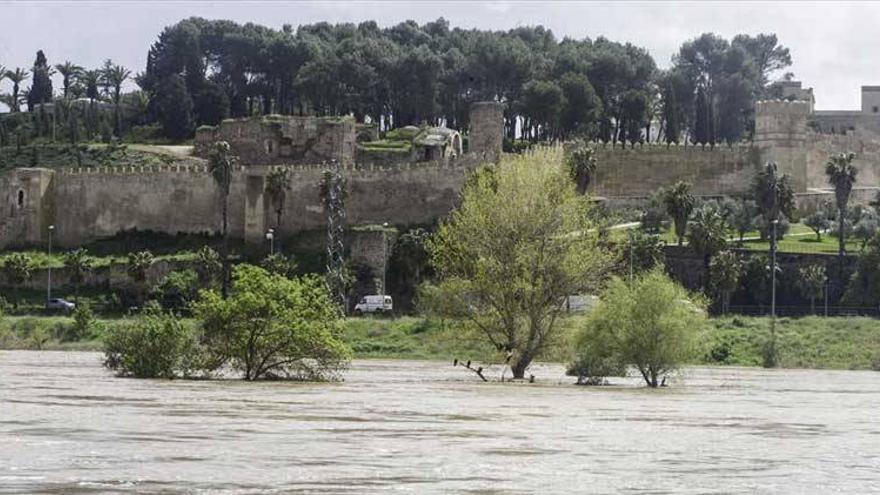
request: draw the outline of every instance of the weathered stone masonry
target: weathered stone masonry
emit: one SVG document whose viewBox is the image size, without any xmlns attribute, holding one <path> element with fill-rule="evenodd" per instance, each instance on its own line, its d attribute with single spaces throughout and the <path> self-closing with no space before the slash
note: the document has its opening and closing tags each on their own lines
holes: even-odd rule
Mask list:
<svg viewBox="0 0 880 495">
<path fill-rule="evenodd" d="M 387 223 L 400 226 L 431 223 L 446 215 L 454 206 L 468 171 L 499 156 L 501 148 L 503 108 L 497 103 L 474 104 L 468 154 L 431 162 L 371 164 L 353 162 L 356 130 L 351 119 L 323 119 L 293 118 L 288 122 L 278 122 L 278 118 L 233 122 L 218 129 L 200 129 L 196 142 L 204 153 L 214 138 L 229 139 L 241 166 L 235 171 L 229 199 L 231 235 L 255 243 L 263 242 L 267 228 L 276 228 L 281 236 L 325 227 L 325 216 L 317 188 L 327 159 L 338 161 L 348 182 L 347 221 L 350 226 Z M 18 169 L 0 175 L 0 247 L 45 244 L 48 226 L 54 224 L 59 245 L 72 247 L 134 228 L 172 234 L 218 232 L 221 221 L 218 192 L 203 159 L 193 158 L 179 165 L 152 167 L 116 167 L 55 169 Z M 859 180 L 853 197 L 860 202 L 871 196 L 880 179 L 880 143 L 873 134 L 857 132 L 841 135 L 822 134 L 809 129 L 812 107 L 808 102 L 759 102 L 756 109 L 756 134 L 753 144 L 725 147 L 646 145 L 623 149 L 600 145 L 597 153 L 600 166 L 590 189 L 593 194 L 611 199 L 642 198 L 681 179 L 692 182 L 695 193 L 708 196 L 747 192 L 755 172 L 766 160 L 775 160 L 790 175 L 803 204 L 814 205 L 831 196 L 824 174 L 824 163 L 832 152 L 852 151 L 858 154 Z M 288 167 L 291 180 L 281 224 L 277 225 L 265 191 L 266 177 L 274 167 Z"/>
</svg>

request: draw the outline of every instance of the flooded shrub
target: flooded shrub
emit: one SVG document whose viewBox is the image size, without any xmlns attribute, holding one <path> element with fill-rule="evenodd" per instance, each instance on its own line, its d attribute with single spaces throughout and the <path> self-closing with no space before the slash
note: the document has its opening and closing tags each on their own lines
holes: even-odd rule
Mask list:
<svg viewBox="0 0 880 495">
<path fill-rule="evenodd" d="M 607 377 L 614 376 L 626 376 L 626 365 L 616 350 L 610 333 L 602 331 L 600 326 L 588 324 L 582 332 L 577 335 L 575 346 L 577 350 L 575 359 L 569 366 L 566 373 L 569 376 L 576 376 L 580 385 L 600 385 L 605 383 Z"/>
<path fill-rule="evenodd" d="M 350 359 L 350 349 L 340 338 L 342 323 L 341 314 L 333 303 L 323 280 L 315 276 L 290 279 L 251 265 L 239 265 L 234 270 L 230 296 L 224 300 L 216 291 L 204 291 L 193 307 L 193 314 L 201 320 L 206 363 L 210 369 L 228 366 L 241 371 L 245 380 L 265 378 L 322 379 L 335 378 L 347 366 Z"/>
<path fill-rule="evenodd" d="M 110 329 L 106 335 L 104 344 L 105 360 L 104 365 L 122 376 L 130 376 L 140 378 L 172 378 L 180 376 L 188 376 L 199 367 L 196 340 L 193 330 L 174 316 L 151 308 L 134 323 L 127 325 L 119 325 Z"/>
<path fill-rule="evenodd" d="M 577 358 L 571 369 L 579 365 L 584 369 L 584 378 L 590 378 L 589 374 L 599 374 L 592 368 L 620 364 L 634 365 L 649 387 L 659 387 L 667 375 L 696 356 L 698 339 L 706 318 L 703 302 L 694 298 L 683 288 L 658 269 L 640 276 L 628 283 L 619 279 L 614 279 L 589 317 L 585 328 L 578 337 Z"/>
<path fill-rule="evenodd" d="M 91 336 L 95 321 L 94 315 L 89 304 L 85 303 L 80 303 L 75 308 L 72 314 L 73 320 L 73 324 L 68 327 L 68 330 L 64 336 L 64 340 L 73 341 L 77 341 L 87 337 Z"/>
</svg>

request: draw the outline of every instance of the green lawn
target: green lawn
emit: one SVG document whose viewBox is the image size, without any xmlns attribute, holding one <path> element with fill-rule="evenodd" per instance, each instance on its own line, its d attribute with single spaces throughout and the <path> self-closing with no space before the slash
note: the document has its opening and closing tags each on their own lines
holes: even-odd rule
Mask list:
<svg viewBox="0 0 880 495">
<path fill-rule="evenodd" d="M 777 323 L 777 336 L 778 362 L 780 367 L 793 368 L 868 369 L 880 370 L 880 320 L 869 318 L 823 317 L 806 317 L 802 318 L 778 318 Z M 760 366 L 762 361 L 761 349 L 769 337 L 769 318 L 734 316 L 712 319 L 707 333 L 705 362 L 712 363 L 752 366 Z"/>
<path fill-rule="evenodd" d="M 779 253 L 797 253 L 838 254 L 838 243 L 836 238 L 827 234 L 823 234 L 820 242 L 817 238 L 816 234 L 808 227 L 800 223 L 791 224 L 789 231 L 783 239 L 778 242 Z M 769 252 L 769 241 L 759 241 L 760 234 L 756 231 L 750 231 L 743 236 L 745 240 L 740 244 L 738 234 L 732 235 L 728 238 L 731 247 L 740 247 L 754 251 Z M 677 240 L 671 225 L 667 230 L 661 233 L 659 237 L 669 245 L 677 245 Z M 858 253 L 861 249 L 861 243 L 855 240 L 847 240 L 846 247 L 848 253 Z"/>
</svg>

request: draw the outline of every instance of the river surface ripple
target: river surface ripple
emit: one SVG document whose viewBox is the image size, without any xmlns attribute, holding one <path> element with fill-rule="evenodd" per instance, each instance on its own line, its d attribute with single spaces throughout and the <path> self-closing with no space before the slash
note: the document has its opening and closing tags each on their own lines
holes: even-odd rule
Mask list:
<svg viewBox="0 0 880 495">
<path fill-rule="evenodd" d="M 536 366 L 537 384 L 483 383 L 451 363 L 412 361 L 356 361 L 343 383 L 315 384 L 276 382 L 135 380 L 117 378 L 101 368 L 97 353 L 0 351 L 0 493 L 243 493 L 725 493 L 880 493 L 880 374 L 874 372 L 716 368 L 689 368 L 667 389 L 647 390 L 635 378 L 602 388 L 574 387 L 559 365 Z"/>
</svg>

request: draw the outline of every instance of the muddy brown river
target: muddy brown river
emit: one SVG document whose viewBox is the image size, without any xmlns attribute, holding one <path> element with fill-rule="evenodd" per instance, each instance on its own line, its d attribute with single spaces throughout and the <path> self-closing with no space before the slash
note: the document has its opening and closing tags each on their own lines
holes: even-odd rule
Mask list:
<svg viewBox="0 0 880 495">
<path fill-rule="evenodd" d="M 535 384 L 484 383 L 444 362 L 356 361 L 343 383 L 321 384 L 117 379 L 100 367 L 101 356 L 95 353 L 0 352 L 0 493 L 207 493 L 216 494 L 299 493 L 475 493 L 768 493 L 880 493 L 880 373 L 871 372 L 719 368 L 690 368 L 666 389 L 648 391 L 635 380 L 619 380 L 615 386 L 591 388 L 573 386 L 560 366 L 537 366 Z"/>
</svg>

